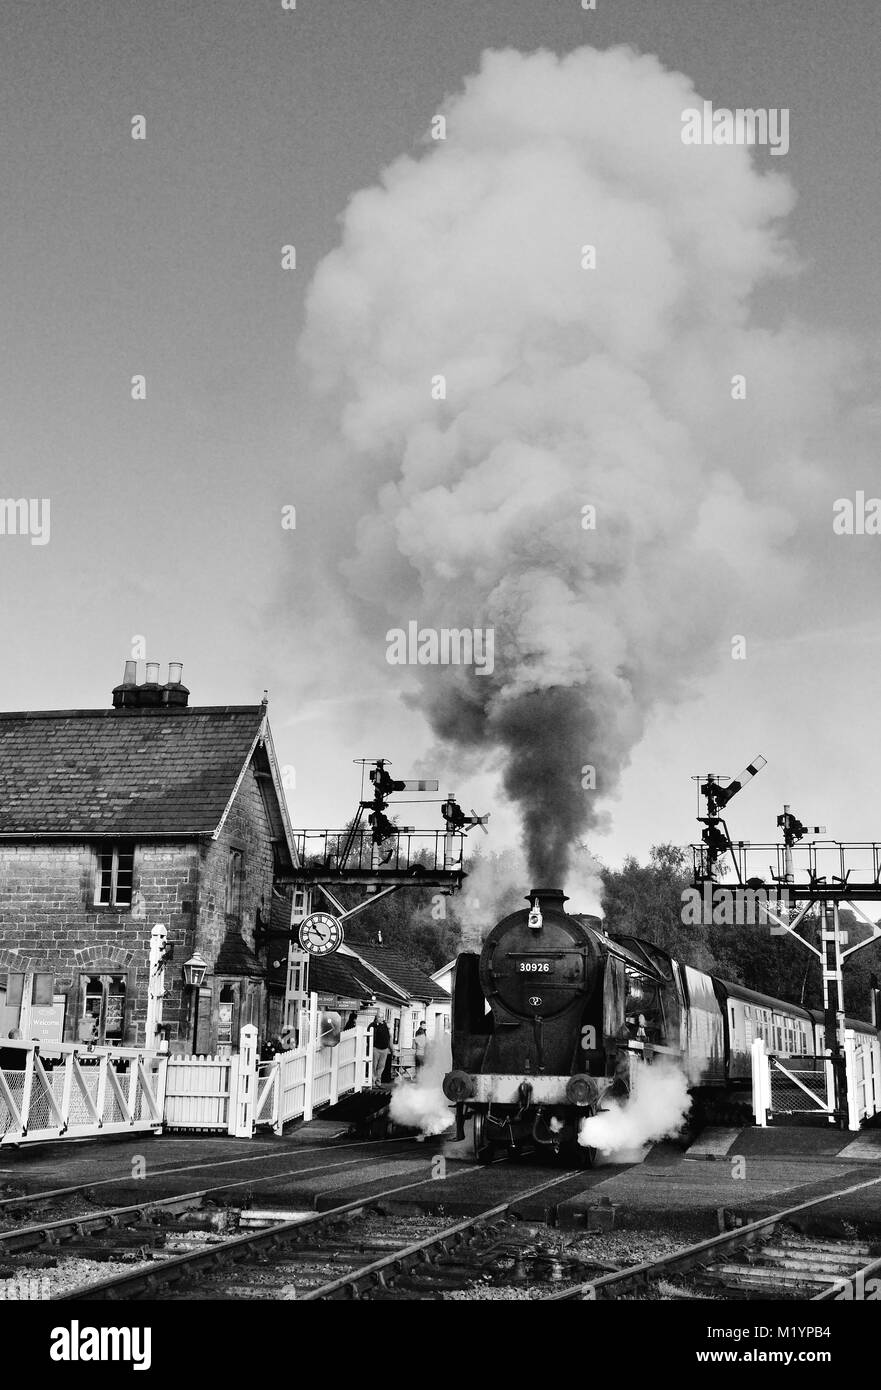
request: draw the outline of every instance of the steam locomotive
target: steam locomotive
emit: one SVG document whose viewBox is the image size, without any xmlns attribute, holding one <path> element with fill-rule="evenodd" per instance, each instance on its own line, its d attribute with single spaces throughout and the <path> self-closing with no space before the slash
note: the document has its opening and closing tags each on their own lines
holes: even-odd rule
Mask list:
<svg viewBox="0 0 881 1390">
<path fill-rule="evenodd" d="M 730 1100 L 740 1087 L 742 1103 L 750 1101 L 752 1040 L 760 1036 L 778 1057 L 821 1057 L 825 1043 L 822 1015 L 721 980 L 671 958 L 665 951 L 638 937 L 606 935 L 600 918 L 566 913 L 563 891 L 538 889 L 529 894 L 530 907 L 507 915 L 491 931 L 480 953 L 461 953 L 455 967 L 452 1010 L 452 1068 L 443 1079 L 444 1094 L 456 1107 L 457 1138 L 470 1137 L 477 1160 L 488 1163 L 499 1145 L 515 1153 L 527 1141 L 547 1145 L 557 1152 L 590 1164 L 593 1151 L 577 1144 L 581 1121 L 597 1112 L 605 1098 L 627 1096 L 633 1061 L 668 1056 L 684 1069 L 694 1096 Z M 848 1028 L 878 1036 L 875 1027 L 847 1019 Z"/>
</svg>

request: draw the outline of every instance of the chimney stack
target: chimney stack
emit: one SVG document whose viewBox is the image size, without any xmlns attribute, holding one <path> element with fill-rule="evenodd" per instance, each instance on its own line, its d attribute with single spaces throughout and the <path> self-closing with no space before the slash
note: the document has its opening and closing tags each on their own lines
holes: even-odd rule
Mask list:
<svg viewBox="0 0 881 1390">
<path fill-rule="evenodd" d="M 183 664 L 179 662 L 170 662 L 168 668 L 168 681 L 163 689 L 163 696 L 164 702 L 167 706 L 186 707 L 188 702 L 189 691 L 182 683 L 182 676 Z"/>
<path fill-rule="evenodd" d="M 182 682 L 182 662 L 169 662 L 167 683 L 163 685 L 159 680 L 160 662 L 146 662 L 145 681 L 139 686 L 137 682 L 137 660 L 126 660 L 122 683 L 112 690 L 113 709 L 127 709 L 157 707 L 186 708 L 190 691 Z"/>
</svg>

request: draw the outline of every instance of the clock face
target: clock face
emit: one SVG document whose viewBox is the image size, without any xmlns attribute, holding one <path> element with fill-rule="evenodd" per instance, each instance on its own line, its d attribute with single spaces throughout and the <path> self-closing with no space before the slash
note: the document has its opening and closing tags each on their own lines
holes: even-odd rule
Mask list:
<svg viewBox="0 0 881 1390">
<path fill-rule="evenodd" d="M 313 955 L 327 955 L 336 951 L 343 942 L 343 929 L 339 920 L 329 913 L 317 912 L 305 918 L 299 927 L 298 938 L 301 948 Z"/>
</svg>

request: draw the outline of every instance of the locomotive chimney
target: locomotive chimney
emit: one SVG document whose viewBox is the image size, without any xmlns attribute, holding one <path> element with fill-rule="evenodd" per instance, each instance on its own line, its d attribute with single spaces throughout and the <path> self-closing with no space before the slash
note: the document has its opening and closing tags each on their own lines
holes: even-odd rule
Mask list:
<svg viewBox="0 0 881 1390">
<path fill-rule="evenodd" d="M 541 910 L 555 910 L 561 912 L 565 912 L 564 904 L 569 900 L 567 895 L 560 889 L 535 888 L 530 892 L 527 899 L 531 906 L 537 898 Z"/>
</svg>

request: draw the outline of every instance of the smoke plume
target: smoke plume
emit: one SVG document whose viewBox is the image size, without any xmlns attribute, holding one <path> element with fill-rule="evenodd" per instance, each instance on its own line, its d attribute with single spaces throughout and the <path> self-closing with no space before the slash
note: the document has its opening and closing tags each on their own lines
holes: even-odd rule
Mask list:
<svg viewBox="0 0 881 1390">
<path fill-rule="evenodd" d="M 641 1066 L 636 1069 L 630 1094 L 624 1103 L 609 1099 L 604 1101 L 600 1113 L 581 1122 L 578 1141 L 582 1146 L 596 1148 L 602 1156 L 638 1155 L 647 1144 L 676 1135 L 680 1132 L 691 1105 L 687 1078 L 682 1069 L 660 1061 L 651 1066 Z"/>
<path fill-rule="evenodd" d="M 807 447 L 820 451 L 853 359 L 842 343 L 792 324 L 775 327 L 760 322 L 751 298 L 764 281 L 798 269 L 780 227 L 794 200 L 788 181 L 749 148 L 683 146 L 681 112 L 702 102 L 688 79 L 633 51 L 581 49 L 566 56 L 491 52 L 445 107 L 446 135 L 385 169 L 379 185 L 355 194 L 342 219 L 342 243 L 319 264 L 310 288 L 301 351 L 331 441 L 321 459 L 324 516 L 352 629 L 368 642 L 376 668 L 401 680 L 441 741 L 500 770 L 507 794 L 520 809 L 531 882 L 564 887 L 571 847 L 596 821 L 658 702 L 683 698 L 698 672 L 730 650 L 731 623 L 749 616 L 742 597 L 760 571 L 778 607 L 795 588 L 791 539 L 821 474 Z M 493 629 L 496 651 L 492 673 L 461 665 L 386 666 L 386 632 L 413 620 L 426 629 Z M 742 374 L 748 395 L 738 400 L 731 382 Z"/>
</svg>

